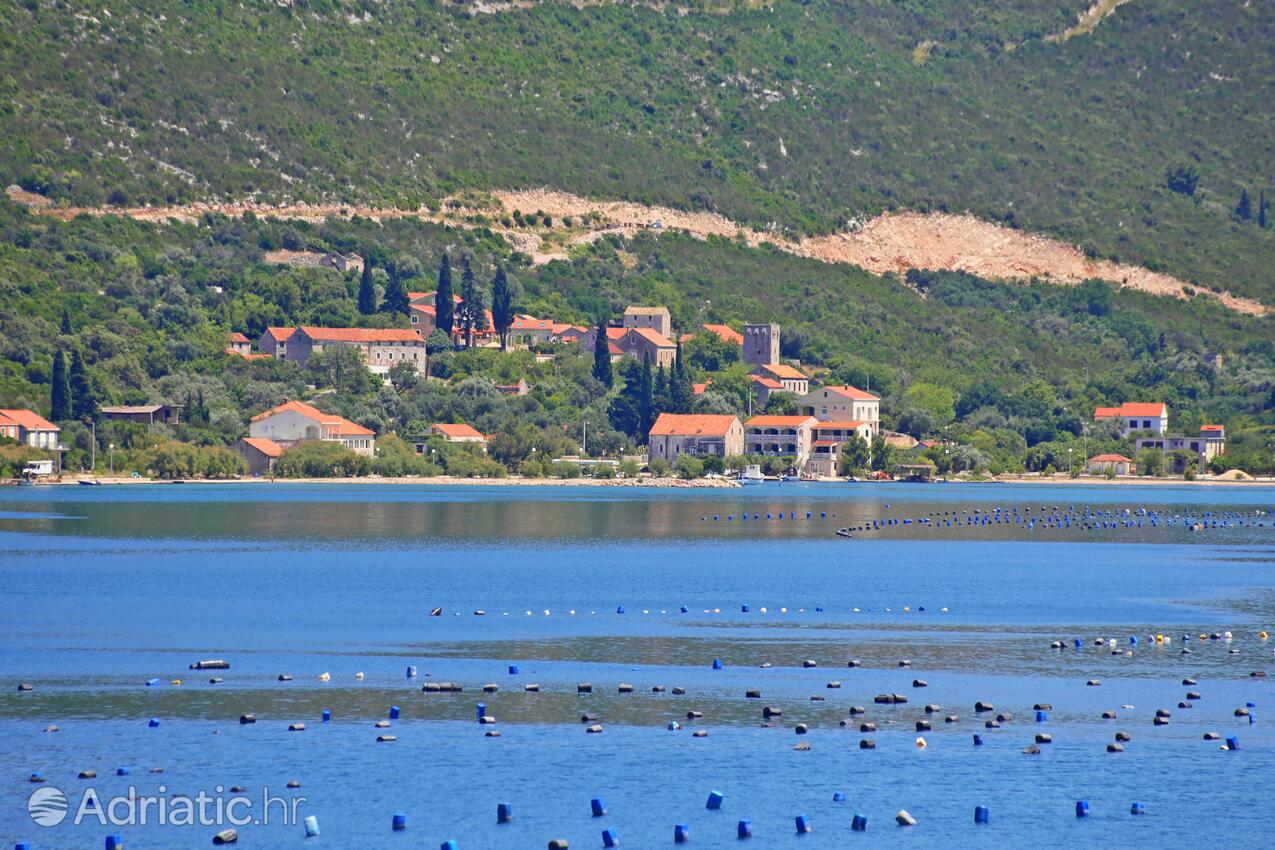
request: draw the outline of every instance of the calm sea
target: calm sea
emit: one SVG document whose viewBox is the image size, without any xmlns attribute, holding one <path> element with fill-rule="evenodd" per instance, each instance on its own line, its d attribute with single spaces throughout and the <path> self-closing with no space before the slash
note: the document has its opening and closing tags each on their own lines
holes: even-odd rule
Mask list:
<svg viewBox="0 0 1275 850">
<path fill-rule="evenodd" d="M 556 837 L 576 848 L 601 847 L 608 828 L 630 849 L 673 845 L 674 824 L 687 824 L 693 848 L 738 847 L 737 822 L 749 819 L 756 847 L 1163 847 L 1201 839 L 1220 847 L 1275 847 L 1269 778 L 1275 774 L 1275 695 L 1272 676 L 1275 618 L 1275 492 L 1267 489 L 773 484 L 735 490 L 658 491 L 592 488 L 189 485 L 0 489 L 0 847 L 99 848 L 114 834 L 130 849 L 208 847 L 220 826 L 159 824 L 104 825 L 92 811 L 73 824 L 87 789 L 125 821 L 129 797 L 157 800 L 244 788 L 249 819 L 261 815 L 264 789 L 318 819 L 319 838 L 271 810 L 269 823 L 239 826 L 239 847 L 435 848 L 451 838 L 461 850 L 539 849 Z M 37 789 L 58 789 L 70 808 L 61 824 L 41 827 L 28 812 Z M 226 671 L 189 671 L 192 661 L 225 658 Z M 1105 751 L 1119 730 L 1131 734 L 1122 754 Z M 422 692 L 429 682 L 456 682 L 461 692 Z M 497 804 L 512 804 L 513 822 L 497 824 Z M 907 704 L 875 704 L 877 694 L 903 694 Z M 893 823 L 902 808 L 919 821 L 908 829 Z M 704 807 L 711 790 L 726 797 L 718 812 Z M 973 823 L 977 805 L 990 807 L 990 824 Z M 797 835 L 796 816 L 808 815 L 813 832 Z M 854 814 L 867 816 L 867 832 L 850 831 Z M 591 816 L 591 798 L 604 798 L 606 815 Z M 1076 800 L 1089 801 L 1090 817 L 1075 818 Z M 497 722 L 476 722 L 478 702 Z M 1053 739 L 1024 754 L 1042 732 Z M 782 710 L 764 726 L 763 707 Z"/>
</svg>

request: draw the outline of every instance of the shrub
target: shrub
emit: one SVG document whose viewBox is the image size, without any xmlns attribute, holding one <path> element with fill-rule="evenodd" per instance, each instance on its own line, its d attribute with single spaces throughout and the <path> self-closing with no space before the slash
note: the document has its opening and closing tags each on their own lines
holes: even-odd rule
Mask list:
<svg viewBox="0 0 1275 850">
<path fill-rule="evenodd" d="M 648 467 L 653 476 L 659 478 L 665 477 L 669 474 L 670 467 L 667 461 L 661 458 L 658 458 L 649 462 Z"/>
<path fill-rule="evenodd" d="M 679 457 L 675 463 L 674 468 L 678 476 L 686 480 L 697 478 L 703 473 L 704 466 L 702 462 L 696 458 L 685 454 Z"/>
</svg>

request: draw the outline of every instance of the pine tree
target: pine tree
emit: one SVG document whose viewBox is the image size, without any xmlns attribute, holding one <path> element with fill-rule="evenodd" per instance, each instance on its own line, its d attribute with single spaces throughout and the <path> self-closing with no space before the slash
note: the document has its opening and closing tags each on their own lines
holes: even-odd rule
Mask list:
<svg viewBox="0 0 1275 850">
<path fill-rule="evenodd" d="M 61 335 L 70 335 L 73 331 L 68 311 L 64 309 L 61 320 L 60 331 Z"/>
<path fill-rule="evenodd" d="M 655 417 L 653 393 L 651 360 L 649 354 L 644 354 L 638 394 L 639 426 L 640 435 L 648 435 L 653 425 Z"/>
<path fill-rule="evenodd" d="M 454 314 L 453 289 L 451 275 L 451 268 L 448 256 L 445 252 L 441 259 L 434 301 L 436 315 L 435 326 L 450 337 L 453 331 L 455 319 Z"/>
<path fill-rule="evenodd" d="M 502 266 L 497 266 L 492 285 L 492 316 L 494 325 L 499 338 L 500 348 L 504 352 L 507 348 L 509 330 L 514 320 L 513 291 Z"/>
<path fill-rule="evenodd" d="M 606 332 L 606 327 L 600 322 L 597 327 L 594 348 L 594 357 L 593 374 L 594 378 L 603 384 L 609 389 L 613 386 L 613 375 L 609 347 L 609 342 Z"/>
<path fill-rule="evenodd" d="M 71 396 L 71 407 L 72 417 L 76 419 L 91 418 L 94 414 L 97 406 L 92 387 L 89 381 L 82 358 L 78 350 L 73 350 L 70 364 L 69 377 Z"/>
<path fill-rule="evenodd" d="M 72 417 L 71 393 L 66 361 L 64 353 L 59 349 L 54 356 L 52 365 L 51 409 L 50 418 L 55 422 L 66 421 Z"/>
<path fill-rule="evenodd" d="M 407 316 L 410 312 L 410 300 L 404 280 L 397 274 L 392 274 L 385 291 L 383 301 L 380 307 L 381 312 L 390 313 L 397 313 Z"/>
<path fill-rule="evenodd" d="M 1252 210 L 1250 197 L 1246 189 L 1242 189 L 1238 204 L 1235 210 L 1236 217 L 1243 221 L 1248 221 L 1252 219 Z"/>
<path fill-rule="evenodd" d="M 360 314 L 366 316 L 374 314 L 377 310 L 376 295 L 372 275 L 373 264 L 370 258 L 365 261 L 361 276 L 358 294 L 358 307 Z"/>
</svg>

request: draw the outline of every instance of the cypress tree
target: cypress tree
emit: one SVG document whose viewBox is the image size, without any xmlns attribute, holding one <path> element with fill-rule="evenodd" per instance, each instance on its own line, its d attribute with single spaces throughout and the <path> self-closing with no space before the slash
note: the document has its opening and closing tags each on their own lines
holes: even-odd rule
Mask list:
<svg viewBox="0 0 1275 850">
<path fill-rule="evenodd" d="M 373 284 L 372 273 L 373 264 L 370 258 L 365 261 L 361 276 L 358 294 L 358 307 L 360 314 L 366 316 L 374 314 L 377 309 L 375 288 Z"/>
<path fill-rule="evenodd" d="M 64 309 L 61 320 L 60 331 L 61 335 L 68 335 L 72 333 L 72 327 L 68 311 Z"/>
<path fill-rule="evenodd" d="M 410 311 L 410 300 L 405 283 L 399 275 L 393 274 L 390 278 L 384 294 L 384 299 L 380 308 L 382 312 L 408 315 Z"/>
<path fill-rule="evenodd" d="M 652 378 L 652 373 L 650 355 L 644 354 L 638 393 L 639 423 L 639 431 L 642 436 L 649 434 L 655 420 Z"/>
<path fill-rule="evenodd" d="M 461 301 L 456 312 L 456 318 L 465 336 L 465 345 L 467 349 L 472 347 L 473 332 L 486 330 L 488 325 L 484 293 L 477 287 L 469 258 L 462 257 L 462 272 Z"/>
<path fill-rule="evenodd" d="M 1246 189 L 1242 189 L 1238 204 L 1235 210 L 1236 217 L 1244 221 L 1252 220 L 1252 210 L 1250 197 Z"/>
<path fill-rule="evenodd" d="M 669 393 L 673 412 L 680 413 L 690 413 L 693 398 L 693 387 L 691 383 L 689 374 L 683 365 L 682 350 L 680 339 L 677 344 L 675 362 L 670 380 Z"/>
<path fill-rule="evenodd" d="M 1264 190 L 1259 193 L 1259 205 L 1258 224 L 1263 229 L 1267 229 L 1267 216 L 1269 205 L 1265 198 Z"/>
<path fill-rule="evenodd" d="M 54 422 L 65 421 L 72 417 L 71 393 L 66 361 L 64 353 L 59 349 L 54 356 L 52 364 L 51 409 L 50 417 Z"/>
<path fill-rule="evenodd" d="M 605 325 L 598 323 L 594 347 L 594 354 L 593 377 L 609 388 L 613 386 L 613 375 L 609 349 L 609 344 Z"/>
<path fill-rule="evenodd" d="M 444 253 L 441 259 L 434 301 L 436 316 L 435 326 L 450 337 L 453 331 L 455 318 L 454 313 L 453 290 L 449 257 Z"/>
<path fill-rule="evenodd" d="M 500 348 L 503 351 L 507 349 L 509 331 L 514 319 L 513 292 L 512 288 L 508 281 L 503 267 L 497 266 L 492 285 L 492 316 L 494 325 L 499 338 Z"/>
<path fill-rule="evenodd" d="M 653 391 L 653 406 L 655 413 L 671 411 L 671 403 L 668 376 L 662 363 L 657 370 Z"/>
<path fill-rule="evenodd" d="M 69 377 L 71 396 L 71 407 L 72 417 L 78 419 L 91 418 L 94 414 L 97 406 L 81 355 L 78 350 L 73 350 L 70 364 Z"/>
</svg>

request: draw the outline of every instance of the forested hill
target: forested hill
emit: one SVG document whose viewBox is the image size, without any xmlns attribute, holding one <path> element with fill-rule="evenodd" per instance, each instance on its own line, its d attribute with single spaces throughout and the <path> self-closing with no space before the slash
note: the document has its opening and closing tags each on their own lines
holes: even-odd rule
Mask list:
<svg viewBox="0 0 1275 850">
<path fill-rule="evenodd" d="M 965 211 L 1081 245 L 1089 254 L 1166 271 L 1184 279 L 1274 303 L 1275 229 L 1262 229 L 1262 193 L 1275 200 L 1275 75 L 1271 74 L 1275 4 L 1245 0 L 1129 0 L 1089 32 L 1058 40 L 1089 0 L 813 0 L 756 5 L 485 4 L 482 8 L 427 2 L 313 0 L 295 3 L 140 0 L 119 4 L 25 0 L 0 11 L 0 180 L 73 205 L 172 203 L 211 199 L 367 201 L 415 208 L 460 190 L 548 186 L 587 195 L 717 211 L 735 220 L 797 234 L 833 231 L 887 209 Z"/>
</svg>

